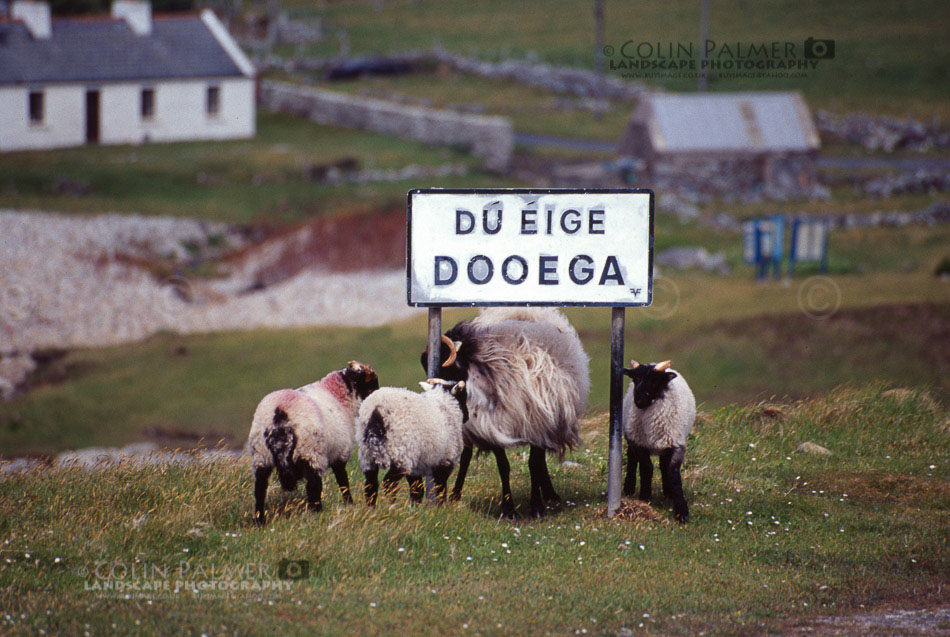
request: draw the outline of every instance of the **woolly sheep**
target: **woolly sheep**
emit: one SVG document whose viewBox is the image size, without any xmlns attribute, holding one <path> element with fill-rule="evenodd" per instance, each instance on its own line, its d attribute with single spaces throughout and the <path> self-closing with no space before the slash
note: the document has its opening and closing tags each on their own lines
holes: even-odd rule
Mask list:
<svg viewBox="0 0 950 637">
<path fill-rule="evenodd" d="M 321 380 L 295 390 L 285 389 L 272 392 L 262 399 L 255 411 L 248 440 L 255 480 L 255 520 L 260 526 L 266 523 L 264 506 L 270 473 L 276 468 L 281 486 L 288 491 L 294 490 L 300 480 L 306 478 L 307 507 L 316 511 L 321 510 L 322 477 L 329 466 L 333 471 L 345 502 L 351 503 L 346 465 L 352 453 L 355 418 L 362 400 L 379 387 L 376 373 L 370 366 L 351 360 L 346 368 L 329 373 Z"/>
<path fill-rule="evenodd" d="M 547 450 L 561 454 L 579 442 L 579 417 L 585 410 L 590 387 L 588 361 L 577 333 L 561 312 L 552 308 L 487 308 L 473 320 L 460 322 L 445 334 L 440 354 L 440 377 L 466 381 L 470 417 L 463 427 L 465 445 L 451 499 L 459 499 L 474 447 L 494 452 L 502 484 L 502 515 L 509 518 L 515 517 L 509 481 L 510 467 L 504 449 L 530 445 L 529 464 L 531 480 L 530 513 L 537 518 L 545 514 L 545 501 L 555 504 L 561 501 L 552 485 L 545 458 Z"/>
<path fill-rule="evenodd" d="M 674 516 L 680 522 L 688 522 L 688 509 L 682 487 L 680 469 L 684 459 L 686 442 L 694 422 L 696 413 L 695 399 L 689 386 L 681 374 L 670 368 L 671 361 L 641 365 L 632 360 L 631 367 L 622 371 L 632 379 L 624 398 L 623 407 L 624 435 L 628 442 L 628 463 L 624 491 L 625 495 L 634 496 L 636 481 L 636 468 L 639 464 L 641 484 L 639 499 L 649 502 L 651 496 L 653 467 L 650 455 L 659 455 L 664 495 L 673 501 Z"/>
<path fill-rule="evenodd" d="M 420 383 L 424 391 L 420 394 L 402 388 L 386 387 L 377 390 L 361 405 L 356 427 L 356 435 L 360 467 L 366 477 L 365 494 L 369 506 L 375 505 L 378 491 L 378 472 L 380 468 L 389 469 L 383 480 L 383 492 L 393 497 L 401 477 L 405 476 L 410 486 L 410 497 L 413 502 L 421 501 L 424 489 L 423 476 L 432 473 L 438 503 L 444 502 L 447 480 L 462 451 L 462 423 L 468 417 L 465 401 L 465 383 L 431 379 Z"/>
</svg>

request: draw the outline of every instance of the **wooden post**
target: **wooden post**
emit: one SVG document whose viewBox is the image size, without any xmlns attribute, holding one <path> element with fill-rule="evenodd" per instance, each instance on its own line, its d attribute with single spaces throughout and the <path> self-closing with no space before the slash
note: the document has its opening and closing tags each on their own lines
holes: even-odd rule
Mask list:
<svg viewBox="0 0 950 637">
<path fill-rule="evenodd" d="M 439 376 L 440 368 L 441 332 L 441 307 L 430 307 L 428 311 L 427 378 L 434 378 Z M 434 482 L 431 473 L 426 476 L 426 496 L 428 501 L 434 501 L 435 497 Z"/>
<path fill-rule="evenodd" d="M 613 517 L 621 502 L 622 444 L 623 439 L 622 424 L 622 402 L 625 312 L 625 307 L 613 307 L 612 311 L 611 334 L 609 437 L 607 501 L 607 516 Z"/>
</svg>

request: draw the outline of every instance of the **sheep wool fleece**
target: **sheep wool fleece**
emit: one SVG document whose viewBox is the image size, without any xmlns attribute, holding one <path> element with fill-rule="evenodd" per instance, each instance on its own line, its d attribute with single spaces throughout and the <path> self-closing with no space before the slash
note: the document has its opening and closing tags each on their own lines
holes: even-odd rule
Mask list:
<svg viewBox="0 0 950 637">
<path fill-rule="evenodd" d="M 334 371 L 319 381 L 303 386 L 297 390 L 287 389 L 275 391 L 265 396 L 256 409 L 253 419 L 248 444 L 254 469 L 274 466 L 272 455 L 265 442 L 265 431 L 274 422 L 275 409 L 281 409 L 287 414 L 289 423 L 296 433 L 297 441 L 294 456 L 307 462 L 319 475 L 323 475 L 330 464 L 340 461 L 348 461 L 354 446 L 353 433 L 354 421 L 360 401 L 348 391 L 339 371 Z"/>
<path fill-rule="evenodd" d="M 376 467 L 387 468 L 394 467 L 410 475 L 421 475 L 436 467 L 456 464 L 462 451 L 462 413 L 457 400 L 446 391 L 434 388 L 421 394 L 403 388 L 383 387 L 371 394 L 360 407 L 356 433 L 359 449 L 360 469 L 365 472 Z M 367 427 L 377 410 L 386 432 L 367 435 Z"/>
<path fill-rule="evenodd" d="M 681 374 L 671 369 L 677 375 L 670 382 L 663 397 L 644 410 L 639 409 L 634 403 L 634 384 L 630 384 L 624 397 L 623 410 L 624 435 L 628 441 L 654 452 L 685 445 L 696 416 L 695 398 L 687 383 Z"/>
</svg>

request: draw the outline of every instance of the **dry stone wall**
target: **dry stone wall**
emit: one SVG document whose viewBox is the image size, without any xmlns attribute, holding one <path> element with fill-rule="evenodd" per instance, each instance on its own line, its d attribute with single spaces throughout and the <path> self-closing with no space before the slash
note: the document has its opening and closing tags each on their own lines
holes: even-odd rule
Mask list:
<svg viewBox="0 0 950 637">
<path fill-rule="evenodd" d="M 514 147 L 514 135 L 512 123 L 507 118 L 462 114 L 451 111 L 424 108 L 365 98 L 327 90 L 281 82 L 266 81 L 261 83 L 259 101 L 262 108 L 299 115 L 322 124 L 372 131 L 433 145 L 461 146 L 483 161 L 486 168 L 496 172 L 506 172 L 510 165 Z"/>
</svg>

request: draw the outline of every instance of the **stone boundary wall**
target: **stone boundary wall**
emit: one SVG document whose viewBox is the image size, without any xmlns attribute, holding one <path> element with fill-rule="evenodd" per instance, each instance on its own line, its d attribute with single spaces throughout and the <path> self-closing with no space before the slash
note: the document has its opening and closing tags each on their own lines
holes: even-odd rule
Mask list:
<svg viewBox="0 0 950 637">
<path fill-rule="evenodd" d="M 273 81 L 262 81 L 260 85 L 259 104 L 261 108 L 303 116 L 318 123 L 381 133 L 433 145 L 461 146 L 483 161 L 486 168 L 496 172 L 507 172 L 514 149 L 514 133 L 512 124 L 507 118 L 462 114 L 452 111 L 423 108 L 361 97 L 312 87 Z"/>
<path fill-rule="evenodd" d="M 486 78 L 510 80 L 559 94 L 636 103 L 644 93 L 657 91 L 641 83 L 606 74 L 601 74 L 588 69 L 552 65 L 540 62 L 510 59 L 497 62 L 491 62 L 461 55 L 441 49 L 430 49 L 387 54 L 382 56 L 361 56 L 318 58 L 296 57 L 287 59 L 271 56 L 255 61 L 259 69 L 283 70 L 287 72 L 302 71 L 314 73 L 324 73 L 341 65 L 379 61 L 402 63 L 418 68 L 445 66 L 453 70 Z"/>
</svg>

